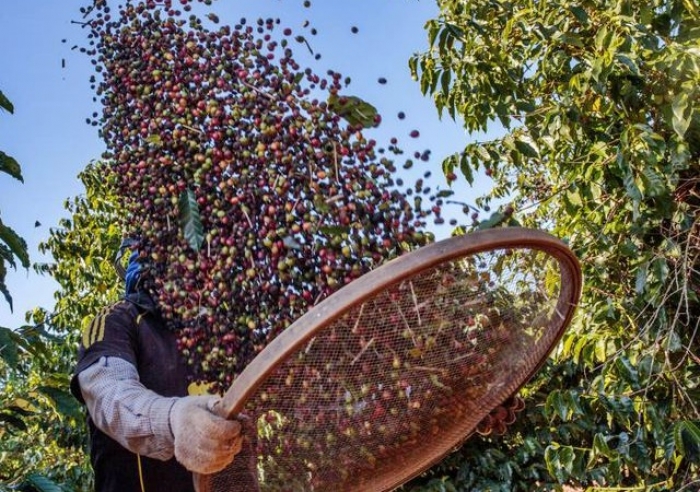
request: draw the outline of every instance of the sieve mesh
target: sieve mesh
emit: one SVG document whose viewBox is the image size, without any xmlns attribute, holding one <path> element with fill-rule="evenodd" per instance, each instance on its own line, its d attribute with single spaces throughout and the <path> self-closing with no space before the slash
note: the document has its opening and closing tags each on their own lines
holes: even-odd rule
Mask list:
<svg viewBox="0 0 700 492">
<path fill-rule="evenodd" d="M 562 325 L 572 308 L 572 298 L 562 295 L 574 280 L 558 259 L 546 251 L 527 248 L 504 248 L 446 261 L 410 277 L 397 280 L 341 314 L 277 365 L 246 401 L 243 411 L 250 423 L 248 446 L 229 469 L 205 479 L 200 489 L 216 491 L 297 491 L 390 490 L 427 468 L 466 439 L 488 412 L 512 395 L 533 374 L 561 335 Z"/>
</svg>

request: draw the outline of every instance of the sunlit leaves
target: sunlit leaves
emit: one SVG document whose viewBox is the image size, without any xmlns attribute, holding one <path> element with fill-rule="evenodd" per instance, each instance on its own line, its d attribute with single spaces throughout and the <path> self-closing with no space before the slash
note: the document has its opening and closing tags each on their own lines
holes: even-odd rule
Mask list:
<svg viewBox="0 0 700 492">
<path fill-rule="evenodd" d="M 489 175 L 493 187 L 475 200 L 477 205 L 505 199 L 514 206 L 514 216 L 526 225 L 546 228 L 568 239 L 584 265 L 584 293 L 579 313 L 548 371 L 530 383 L 542 414 L 529 413 L 535 428 L 522 428 L 522 435 L 489 445 L 508 450 L 534 435 L 551 446 L 537 451 L 536 463 L 547 463 L 547 476 L 537 475 L 532 461 L 522 462 L 516 452 L 502 462 L 519 463 L 510 490 L 530 490 L 512 485 L 529 475 L 531 483 L 621 485 L 663 484 L 680 488 L 688 476 L 697 476 L 693 427 L 700 418 L 697 408 L 698 345 L 700 242 L 695 234 L 700 208 L 698 176 L 700 153 L 700 11 L 663 0 L 651 6 L 627 2 L 610 5 L 597 2 L 443 1 L 440 17 L 425 25 L 431 50 L 415 55 L 408 65 L 424 92 L 433 97 L 437 110 L 451 115 L 473 134 L 486 131 L 498 137 L 466 144 L 462 152 L 445 158 L 443 172 L 461 172 L 471 184 L 480 172 Z M 467 458 L 462 466 L 455 465 L 450 479 L 468 489 L 477 483 L 482 486 L 492 474 Z M 501 226 L 499 211 L 477 227 Z M 448 85 L 439 83 L 445 71 L 451 72 Z M 472 482 L 460 481 L 473 469 L 472 474 Z M 459 37 L 446 27 L 459 26 Z"/>
<path fill-rule="evenodd" d="M 56 295 L 55 312 L 51 320 L 53 328 L 61 332 L 75 332 L 84 317 L 92 316 L 105 305 L 116 300 L 123 289 L 112 264 L 122 239 L 122 232 L 119 226 L 119 214 L 111 183 L 104 179 L 104 163 L 96 162 L 88 165 L 79 176 L 85 188 L 85 193 L 65 202 L 67 217 L 61 220 L 58 227 L 52 230 L 48 239 L 40 245 L 40 250 L 55 260 L 52 264 L 46 265 L 60 287 Z"/>
<path fill-rule="evenodd" d="M 88 165 L 80 177 L 85 187 L 85 192 L 75 199 L 67 200 L 65 204 L 67 215 L 56 228 L 52 228 L 50 236 L 40 249 L 55 262 L 38 267 L 38 271 L 50 272 L 60 287 L 55 295 L 56 307 L 51 312 L 38 308 L 29 313 L 30 324 L 12 329 L 0 329 L 0 373 L 5 377 L 0 396 L 0 424 L 3 458 L 0 462 L 0 474 L 27 488 L 50 491 L 59 490 L 57 483 L 67 490 L 86 491 L 92 488 L 92 473 L 84 459 L 86 434 L 83 411 L 68 389 L 80 319 L 115 300 L 122 287 L 112 266 L 112 260 L 122 238 L 109 182 L 105 180 L 99 163 Z"/>
</svg>

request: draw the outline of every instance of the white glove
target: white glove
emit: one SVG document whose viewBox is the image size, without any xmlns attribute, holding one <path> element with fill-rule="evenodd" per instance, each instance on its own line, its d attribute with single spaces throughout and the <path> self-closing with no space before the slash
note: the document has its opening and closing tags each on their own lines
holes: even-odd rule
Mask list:
<svg viewBox="0 0 700 492">
<path fill-rule="evenodd" d="M 241 433 L 241 424 L 235 420 L 227 420 L 217 415 L 211 411 L 219 398 L 211 396 L 187 396 L 177 400 L 170 411 L 170 423 L 174 438 L 174 453 L 177 461 L 190 471 L 201 474 L 213 474 L 228 466 L 233 460 L 236 454 L 240 452 L 242 445 L 243 437 Z"/>
</svg>

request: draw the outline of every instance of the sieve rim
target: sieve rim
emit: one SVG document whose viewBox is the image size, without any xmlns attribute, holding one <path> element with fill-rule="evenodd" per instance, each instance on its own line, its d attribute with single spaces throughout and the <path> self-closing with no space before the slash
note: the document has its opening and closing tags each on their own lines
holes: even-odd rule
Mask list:
<svg viewBox="0 0 700 492">
<path fill-rule="evenodd" d="M 496 250 L 525 249 L 544 252 L 558 261 L 561 274 L 561 287 L 556 305 L 557 315 L 552 318 L 548 331 L 550 341 L 528 373 L 522 373 L 511 394 L 516 393 L 542 366 L 563 335 L 574 314 L 582 289 L 582 273 L 580 263 L 566 243 L 544 231 L 520 227 L 508 227 L 479 231 L 438 241 L 398 257 L 365 274 L 326 298 L 295 321 L 266 346 L 236 378 L 223 397 L 217 410 L 220 415 L 231 420 L 244 409 L 247 402 L 275 371 L 317 334 L 340 318 L 349 311 L 391 286 L 444 263 L 470 255 Z M 428 452 L 424 459 L 417 459 L 412 473 L 405 473 L 400 476 L 379 477 L 371 483 L 372 490 L 390 490 L 417 476 L 442 458 L 451 447 L 441 454 Z M 195 481 L 206 489 L 206 477 L 196 477 Z M 473 430 L 463 436 L 462 443 L 472 434 Z"/>
</svg>

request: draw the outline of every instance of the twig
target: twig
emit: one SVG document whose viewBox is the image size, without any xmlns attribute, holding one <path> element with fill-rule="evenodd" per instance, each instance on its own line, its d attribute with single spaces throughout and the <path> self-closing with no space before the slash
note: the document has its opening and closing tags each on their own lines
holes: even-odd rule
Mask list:
<svg viewBox="0 0 700 492">
<path fill-rule="evenodd" d="M 327 199 L 325 203 L 329 205 L 335 202 L 343 199 L 345 197 L 341 194 L 337 194 Z"/>
<path fill-rule="evenodd" d="M 265 97 L 266 97 L 271 100 L 275 100 L 274 96 L 268 93 L 263 91 L 256 87 L 244 81 L 240 81 L 242 85 Z"/>
<path fill-rule="evenodd" d="M 416 341 L 415 334 L 410 325 L 406 317 L 402 311 L 400 306 L 396 301 L 392 299 L 392 303 L 394 304 L 397 309 L 397 311 L 401 317 L 403 321 L 405 326 L 409 333 L 411 337 L 414 347 L 418 348 L 417 342 Z"/>
<path fill-rule="evenodd" d="M 365 304 L 364 302 L 362 305 L 361 303 L 359 314 L 358 312 L 357 318 L 354 325 L 353 324 L 352 332 L 355 333 L 359 324 L 364 310 Z"/>
<path fill-rule="evenodd" d="M 373 336 L 370 340 L 360 351 L 354 358 L 351 362 L 350 365 L 354 365 L 370 346 L 374 343 L 375 339 Z"/>
<path fill-rule="evenodd" d="M 246 207 L 242 207 L 241 209 L 248 222 L 250 227 L 253 228 L 253 223 L 250 217 L 245 208 Z"/>
<path fill-rule="evenodd" d="M 426 366 L 420 366 L 412 365 L 406 368 L 409 369 L 413 369 L 421 371 L 429 372 L 433 373 L 446 374 L 448 373 L 447 369 L 443 368 Z"/>
<path fill-rule="evenodd" d="M 335 170 L 336 177 L 336 181 L 340 181 L 339 171 L 338 164 L 338 158 L 337 153 L 336 142 L 334 141 L 332 142 L 333 146 L 333 154 Z"/>
<path fill-rule="evenodd" d="M 422 322 L 420 314 L 420 307 L 418 303 L 417 296 L 416 296 L 412 281 L 409 281 L 409 286 L 411 291 L 412 297 L 414 303 L 417 319 L 418 325 L 422 327 Z"/>
<path fill-rule="evenodd" d="M 180 124 L 182 127 L 191 131 L 199 134 L 203 134 L 204 132 L 200 129 L 195 128 L 185 124 Z"/>
</svg>

